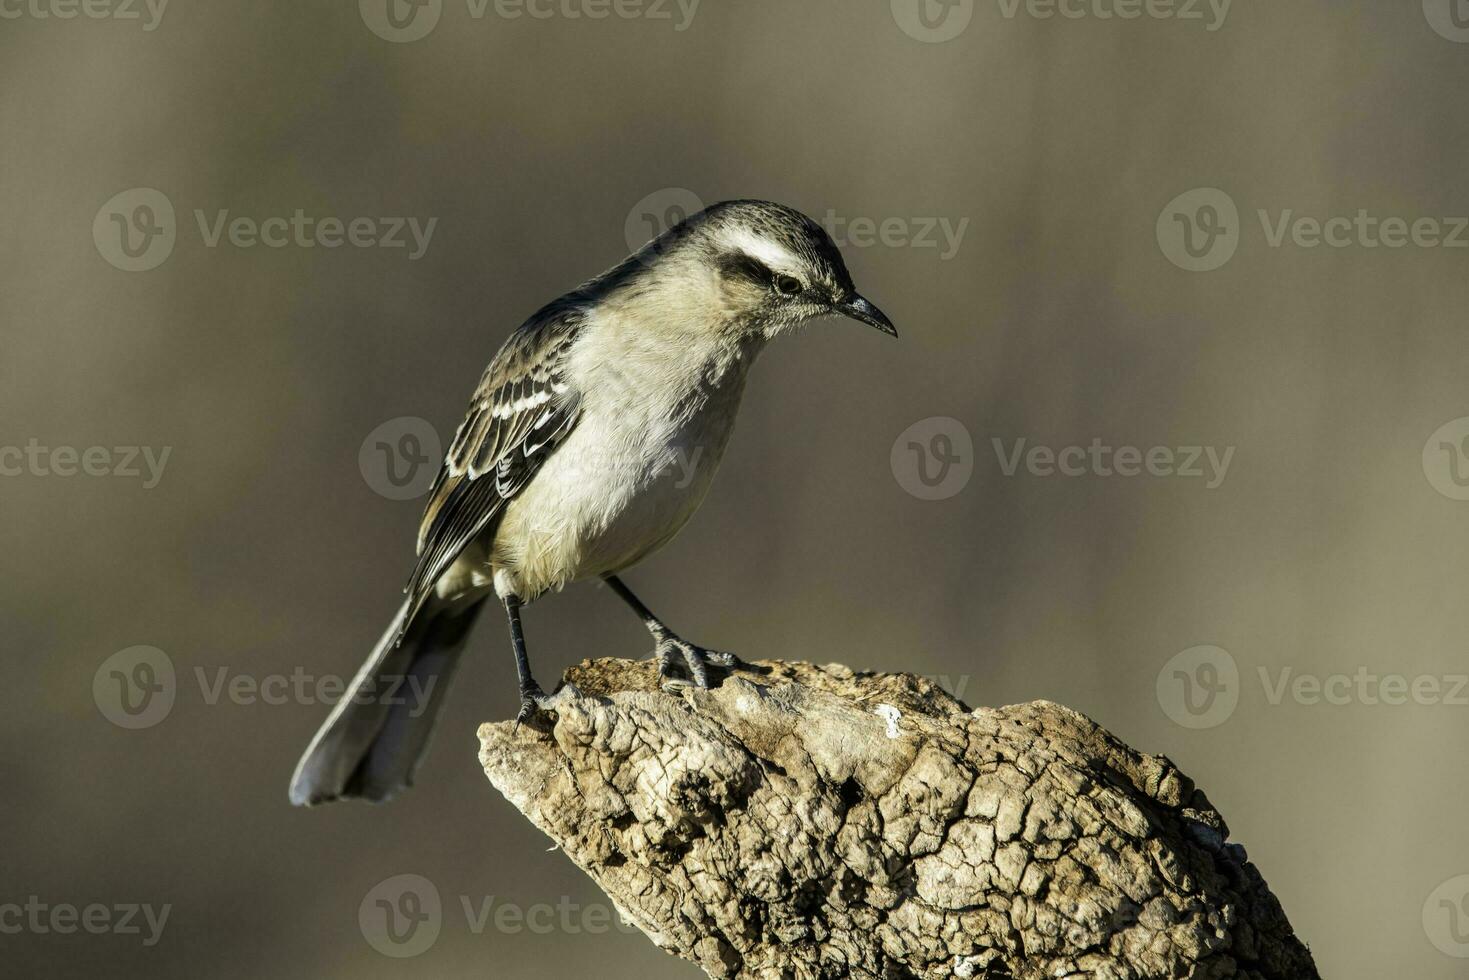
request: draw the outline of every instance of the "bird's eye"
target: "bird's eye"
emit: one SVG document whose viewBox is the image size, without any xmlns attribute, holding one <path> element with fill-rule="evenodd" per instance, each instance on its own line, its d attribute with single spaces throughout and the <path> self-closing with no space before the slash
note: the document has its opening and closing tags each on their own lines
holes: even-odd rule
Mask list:
<svg viewBox="0 0 1469 980">
<path fill-rule="evenodd" d="M 778 275 L 775 280 L 775 288 L 778 293 L 784 296 L 795 296 L 802 292 L 803 287 L 801 282 L 797 278 L 787 275 Z"/>
</svg>

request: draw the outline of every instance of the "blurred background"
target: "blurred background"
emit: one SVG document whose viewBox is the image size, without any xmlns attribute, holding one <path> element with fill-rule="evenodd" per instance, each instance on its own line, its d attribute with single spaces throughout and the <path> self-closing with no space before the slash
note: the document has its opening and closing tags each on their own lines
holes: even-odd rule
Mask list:
<svg viewBox="0 0 1469 980">
<path fill-rule="evenodd" d="M 483 365 L 520 320 L 699 202 L 761 196 L 798 206 L 832 228 L 862 289 L 899 323 L 899 342 L 842 321 L 820 322 L 762 358 L 716 489 L 684 535 L 627 580 L 689 639 L 743 653 L 930 674 L 973 705 L 1052 699 L 1086 712 L 1140 750 L 1168 755 L 1208 791 L 1330 977 L 1464 977 L 1469 957 L 1469 688 L 1463 615 L 1469 584 L 1469 249 L 1468 5 L 1456 0 L 1130 4 L 1125 0 L 801 0 L 540 0 L 212 4 L 0 2 L 0 519 L 6 570 L 0 600 L 11 707 L 2 713 L 0 950 L 14 976 L 688 978 L 697 971 L 611 924 L 600 892 L 490 787 L 477 765 L 476 725 L 515 712 L 514 670 L 501 621 L 484 617 L 415 790 L 385 807 L 289 808 L 285 787 L 297 756 L 328 711 L 317 684 L 351 676 L 397 606 L 438 441 L 452 434 Z M 646 633 L 607 590 L 583 584 L 528 609 L 531 658 L 546 681 L 582 657 L 647 655 Z M 427 880 L 440 906 L 433 939 L 405 956 L 369 936 L 374 889 L 400 874 Z"/>
</svg>

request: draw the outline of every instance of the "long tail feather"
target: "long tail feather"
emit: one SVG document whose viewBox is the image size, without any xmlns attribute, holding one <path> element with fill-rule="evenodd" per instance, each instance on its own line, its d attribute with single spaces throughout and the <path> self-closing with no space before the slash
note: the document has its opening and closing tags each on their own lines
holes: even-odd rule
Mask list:
<svg viewBox="0 0 1469 980">
<path fill-rule="evenodd" d="M 457 611 L 424 608 L 405 626 L 404 622 L 413 612 L 406 601 L 302 756 L 291 781 L 290 798 L 294 805 L 311 806 L 339 799 L 359 798 L 382 802 L 412 784 L 413 775 L 425 751 L 456 664 L 481 603 Z"/>
</svg>

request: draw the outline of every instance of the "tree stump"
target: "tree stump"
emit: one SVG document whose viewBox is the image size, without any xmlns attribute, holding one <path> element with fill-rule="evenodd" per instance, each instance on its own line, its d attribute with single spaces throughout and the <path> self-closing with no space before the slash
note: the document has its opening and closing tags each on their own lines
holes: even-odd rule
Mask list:
<svg viewBox="0 0 1469 980">
<path fill-rule="evenodd" d="M 1319 975 L 1276 899 L 1203 793 L 1165 757 L 1140 755 L 1076 711 L 1048 702 L 972 710 L 930 682 L 912 675 L 858 673 L 839 665 L 762 662 L 723 676 L 712 690 L 663 690 L 653 663 L 598 659 L 571 668 L 557 697 L 553 724 L 484 724 L 480 759 L 491 782 L 601 887 L 625 916 L 660 946 L 719 978 L 1012 978 L 1156 978 L 1305 980 Z"/>
</svg>

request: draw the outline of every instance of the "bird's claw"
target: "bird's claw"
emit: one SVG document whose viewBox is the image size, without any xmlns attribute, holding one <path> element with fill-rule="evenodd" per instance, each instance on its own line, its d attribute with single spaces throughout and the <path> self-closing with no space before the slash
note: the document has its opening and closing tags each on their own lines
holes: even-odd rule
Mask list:
<svg viewBox="0 0 1469 980">
<path fill-rule="evenodd" d="M 538 685 L 533 685 L 521 692 L 521 701 L 519 710 L 516 718 L 515 731 L 519 729 L 520 725 L 532 719 L 539 712 L 550 710 L 549 703 L 550 699 Z"/>
<path fill-rule="evenodd" d="M 664 687 L 670 689 L 689 686 L 690 681 L 701 689 L 709 689 L 708 667 L 713 666 L 728 670 L 741 666 L 743 662 L 734 654 L 722 651 L 709 650 L 687 642 L 676 636 L 668 635 L 658 639 L 655 655 Z M 688 680 L 676 673 L 680 669 L 688 674 Z"/>
</svg>

